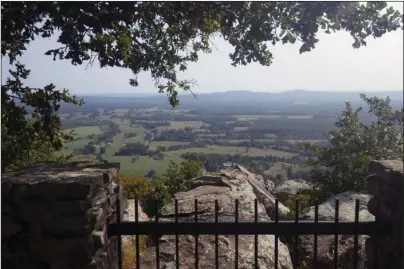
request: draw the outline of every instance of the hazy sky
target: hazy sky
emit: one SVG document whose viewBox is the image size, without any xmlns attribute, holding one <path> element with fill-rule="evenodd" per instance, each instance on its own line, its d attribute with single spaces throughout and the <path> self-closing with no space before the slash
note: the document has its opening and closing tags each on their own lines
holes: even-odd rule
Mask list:
<svg viewBox="0 0 404 269">
<path fill-rule="evenodd" d="M 378 39 L 369 38 L 367 47 L 352 49 L 353 40 L 347 32 L 339 32 L 331 35 L 319 34 L 320 41 L 312 52 L 299 54 L 299 44 L 289 45 L 279 45 L 272 48 L 274 56 L 274 63 L 269 67 L 264 67 L 254 63 L 244 67 L 234 67 L 230 65 L 229 53 L 233 50 L 231 46 L 223 40 L 217 39 L 214 42 L 218 50 L 214 49 L 212 54 L 201 54 L 199 62 L 190 64 L 187 72 L 181 74 L 181 78 L 194 79 L 199 84 L 193 89 L 197 93 L 237 90 L 247 90 L 267 92 L 277 92 L 297 89 L 341 91 L 378 91 L 403 90 L 403 30 L 389 33 Z M 101 69 L 95 65 L 85 71 L 85 66 L 73 66 L 67 61 L 52 61 L 52 57 L 43 55 L 48 49 L 59 47 L 54 40 L 39 39 L 30 44 L 21 60 L 32 71 L 28 84 L 33 87 L 42 87 L 51 82 L 58 87 L 70 89 L 73 93 L 82 94 L 128 93 L 137 92 L 158 93 L 148 72 L 139 75 L 139 86 L 135 89 L 128 84 L 132 71 L 115 68 Z M 2 59 L 2 83 L 6 79 L 9 65 L 7 59 Z M 403 3 L 397 2 L 390 4 L 403 13 Z"/>
</svg>

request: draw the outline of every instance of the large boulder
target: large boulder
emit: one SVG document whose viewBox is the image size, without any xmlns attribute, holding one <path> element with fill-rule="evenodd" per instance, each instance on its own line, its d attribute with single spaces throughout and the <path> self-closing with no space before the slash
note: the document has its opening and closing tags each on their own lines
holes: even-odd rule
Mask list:
<svg viewBox="0 0 404 269">
<path fill-rule="evenodd" d="M 312 188 L 312 183 L 308 182 L 304 180 L 299 179 L 297 180 L 286 180 L 279 184 L 275 189 L 273 193 L 275 197 L 277 197 L 282 203 L 298 194 L 303 194 L 311 190 Z"/>
<path fill-rule="evenodd" d="M 241 172 L 246 178 L 246 180 L 252 188 L 253 191 L 257 199 L 262 203 L 265 208 L 268 215 L 271 219 L 274 219 L 276 210 L 275 211 L 276 199 L 267 189 L 267 187 L 264 182 L 262 177 L 260 177 L 250 172 L 242 166 L 237 165 L 235 170 L 229 171 L 222 171 L 222 175 L 223 175 L 229 178 L 237 177 Z M 278 211 L 280 215 L 284 215 L 290 212 L 290 210 L 280 202 L 278 202 Z"/>
<path fill-rule="evenodd" d="M 239 199 L 239 221 L 254 221 L 254 200 L 258 198 L 258 221 L 270 221 L 264 203 L 265 195 L 271 195 L 263 190 L 259 190 L 260 195 L 256 195 L 257 188 L 261 188 L 257 179 L 251 172 L 236 167 L 236 169 L 224 171 L 215 174 L 205 175 L 191 181 L 191 187 L 189 191 L 177 193 L 175 197 L 178 201 L 178 221 L 194 221 L 195 215 L 194 205 L 195 199 L 198 199 L 198 221 L 204 221 L 215 222 L 215 200 L 218 200 L 218 216 L 219 222 L 228 221 L 235 222 L 235 200 Z M 215 264 L 215 236 L 201 235 L 198 239 L 199 268 L 203 269 L 214 268 Z M 259 235 L 258 240 L 258 256 L 259 268 L 274 268 L 275 237 L 271 235 Z M 219 254 L 218 258 L 221 268 L 234 268 L 235 258 L 235 236 L 218 235 Z M 238 246 L 239 254 L 238 262 L 239 268 L 254 268 L 254 235 L 239 236 Z M 195 252 L 195 238 L 191 235 L 179 236 L 179 258 L 180 268 L 195 268 L 194 262 Z M 160 260 L 160 268 L 175 268 L 175 236 L 166 236 L 159 238 Z M 278 268 L 287 269 L 293 269 L 289 251 L 286 245 L 279 241 L 279 251 Z M 141 268 L 155 268 L 155 246 L 151 246 L 142 255 Z M 175 221 L 175 203 L 170 203 L 161 210 L 160 222 Z"/>
<path fill-rule="evenodd" d="M 335 215 L 335 200 L 339 199 L 339 222 L 355 221 L 355 200 L 359 198 L 359 221 L 374 221 L 374 216 L 367 211 L 367 203 L 372 196 L 353 192 L 345 192 L 340 194 L 333 196 L 323 203 L 318 206 L 318 219 L 325 221 L 334 221 Z M 367 236 L 358 236 L 358 266 L 354 267 L 353 263 L 354 247 L 354 237 L 349 235 L 339 235 L 338 242 L 338 258 L 339 268 L 344 269 L 349 269 L 353 268 L 364 269 L 366 256 L 365 253 L 365 243 Z M 318 269 L 334 269 L 334 245 L 335 235 L 318 235 L 317 261 L 316 264 Z M 299 236 L 298 243 L 298 256 L 299 264 L 311 267 L 313 263 L 314 236 Z M 300 219 L 305 220 L 314 220 L 315 212 L 315 208 L 311 207 L 300 214 Z"/>
</svg>

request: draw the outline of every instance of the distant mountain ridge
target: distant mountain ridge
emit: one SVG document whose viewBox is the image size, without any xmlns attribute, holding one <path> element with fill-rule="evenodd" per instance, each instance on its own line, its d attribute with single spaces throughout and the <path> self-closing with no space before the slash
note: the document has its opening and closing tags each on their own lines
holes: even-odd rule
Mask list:
<svg viewBox="0 0 404 269">
<path fill-rule="evenodd" d="M 188 105 L 205 103 L 216 104 L 225 104 L 232 103 L 236 104 L 243 103 L 253 103 L 260 104 L 277 103 L 279 102 L 292 104 L 297 102 L 310 104 L 319 102 L 324 103 L 341 103 L 348 101 L 354 103 L 361 102 L 359 94 L 364 93 L 369 96 L 373 96 L 384 97 L 389 96 L 395 102 L 403 100 L 403 91 L 369 92 L 343 92 L 321 91 L 295 90 L 277 93 L 244 91 L 236 91 L 205 93 L 200 94 L 196 93 L 196 97 L 191 94 L 179 93 L 180 104 L 184 104 Z M 122 95 L 118 94 L 104 95 L 94 95 L 82 96 L 85 100 L 97 102 L 105 102 L 107 98 L 111 101 L 132 102 L 138 103 L 141 102 L 154 103 L 157 105 L 167 101 L 166 95 L 162 94 L 157 94 L 153 96 L 137 95 L 135 93 L 132 95 L 128 94 Z"/>
<path fill-rule="evenodd" d="M 345 92 L 331 91 L 313 91 L 307 90 L 297 89 L 295 90 L 286 91 L 280 92 L 259 92 L 244 90 L 238 90 L 219 92 L 202 93 L 194 92 L 197 96 L 213 96 L 234 95 L 232 96 L 241 95 L 250 95 L 271 96 L 275 95 L 279 96 L 286 95 L 309 95 L 311 96 L 316 95 L 320 96 L 324 95 L 347 96 L 359 96 L 359 94 L 364 93 L 369 95 L 382 96 L 392 96 L 396 97 L 403 98 L 403 90 L 391 91 L 368 92 L 364 91 Z M 165 96 L 162 94 L 156 93 L 136 92 L 135 88 L 133 93 L 113 93 L 91 94 L 86 94 L 83 96 L 88 96 L 95 97 L 93 96 L 106 97 L 139 97 L 143 98 L 160 97 Z M 190 93 L 180 93 L 179 95 L 183 97 L 188 96 L 194 96 Z"/>
</svg>

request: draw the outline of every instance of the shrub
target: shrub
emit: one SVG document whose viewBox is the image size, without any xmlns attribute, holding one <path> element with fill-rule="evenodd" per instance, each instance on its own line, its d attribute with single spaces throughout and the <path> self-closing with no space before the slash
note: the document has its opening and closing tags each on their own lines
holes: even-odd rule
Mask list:
<svg viewBox="0 0 404 269">
<path fill-rule="evenodd" d="M 131 199 L 142 199 L 146 197 L 150 194 L 151 194 L 153 190 L 153 186 L 151 182 L 147 179 L 143 178 L 138 178 L 131 176 L 124 175 L 120 175 L 119 177 L 121 182 L 121 185 L 124 191 L 126 198 Z"/>
<path fill-rule="evenodd" d="M 280 219 L 281 218 L 285 220 L 292 220 L 295 218 L 296 210 L 296 206 L 295 201 L 298 200 L 299 202 L 298 201 L 299 212 L 303 212 L 301 211 L 311 206 L 313 202 L 312 197 L 308 194 L 298 194 L 293 197 L 290 198 L 284 202 L 284 205 L 290 209 L 290 212 L 286 214 L 280 215 Z"/>
</svg>

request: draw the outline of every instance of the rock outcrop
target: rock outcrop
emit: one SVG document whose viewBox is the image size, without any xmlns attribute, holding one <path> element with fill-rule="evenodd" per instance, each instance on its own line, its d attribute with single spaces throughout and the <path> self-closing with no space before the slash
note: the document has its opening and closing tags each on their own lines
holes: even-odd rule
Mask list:
<svg viewBox="0 0 404 269">
<path fill-rule="evenodd" d="M 318 219 L 325 221 L 334 221 L 335 215 L 335 200 L 339 200 L 339 221 L 355 221 L 355 200 L 359 198 L 359 221 L 373 221 L 374 217 L 367 209 L 367 204 L 371 196 L 353 192 L 345 192 L 331 197 L 326 201 L 318 206 Z M 367 236 L 358 236 L 358 266 L 354 267 L 353 263 L 354 247 L 354 237 L 347 235 L 340 235 L 338 242 L 338 256 L 339 268 L 349 269 L 354 268 L 362 269 L 365 268 L 365 243 Z M 318 259 L 316 264 L 318 269 L 329 269 L 334 268 L 334 235 L 322 235 L 318 237 L 318 247 L 317 254 Z M 314 236 L 299 236 L 298 245 L 298 256 L 299 264 L 304 264 L 310 268 L 313 262 Z M 310 207 L 299 217 L 303 220 L 314 220 L 315 212 L 315 207 Z"/>
<path fill-rule="evenodd" d="M 131 199 L 129 199 L 125 201 L 125 208 L 123 217 L 123 221 L 136 221 L 135 206 L 135 200 Z M 138 206 L 138 220 L 141 221 L 148 221 L 149 219 L 147 215 L 144 212 L 139 203 Z M 130 244 L 134 239 L 135 241 L 135 236 L 122 236 L 122 243 L 123 245 Z"/>
<path fill-rule="evenodd" d="M 298 194 L 303 194 L 308 191 L 312 189 L 312 185 L 311 183 L 304 180 L 299 179 L 297 180 L 286 180 L 284 181 L 275 188 L 274 192 L 274 196 L 278 198 L 281 202 L 283 202 L 289 199 Z"/>
<path fill-rule="evenodd" d="M 254 221 L 254 200 L 258 198 L 258 221 L 270 221 L 267 212 L 273 196 L 262 187 L 260 179 L 239 165 L 235 170 L 227 170 L 220 173 L 206 175 L 192 180 L 190 191 L 177 193 L 175 197 L 178 201 L 179 222 L 184 221 L 194 221 L 195 216 L 194 201 L 198 198 L 198 222 L 206 221 L 213 222 L 215 218 L 215 200 L 218 200 L 218 222 L 229 221 L 235 222 L 235 200 L 239 198 L 239 221 Z M 215 236 L 201 235 L 198 239 L 199 268 L 206 269 L 215 267 Z M 259 268 L 274 268 L 275 237 L 271 235 L 258 235 L 258 256 Z M 220 268 L 234 268 L 235 258 L 235 236 L 218 235 L 219 253 L 218 257 Z M 239 252 L 238 264 L 240 268 L 254 268 L 254 235 L 239 236 L 238 246 Z M 195 240 L 193 236 L 179 236 L 179 260 L 180 268 L 195 268 L 194 262 L 195 252 Z M 160 257 L 160 268 L 175 268 L 176 257 L 175 252 L 175 236 L 164 236 L 159 239 Z M 289 251 L 286 245 L 279 241 L 279 251 L 278 268 L 292 269 L 292 265 Z M 143 253 L 141 261 L 142 268 L 155 268 L 155 247 L 151 246 Z M 161 211 L 160 221 L 174 221 L 175 206 L 174 202 L 165 206 Z"/>
<path fill-rule="evenodd" d="M 372 174 L 367 177 L 369 193 L 373 196 L 368 203 L 368 210 L 380 220 L 388 222 L 391 224 L 388 235 L 380 236 L 372 235 L 366 242 L 366 249 L 368 269 L 381 268 L 389 269 L 404 268 L 404 197 L 403 193 L 404 187 L 404 183 L 403 160 L 384 160 L 378 161 L 374 160 L 369 163 L 368 172 Z M 378 257 L 375 256 L 375 245 L 378 240 Z"/>
</svg>

